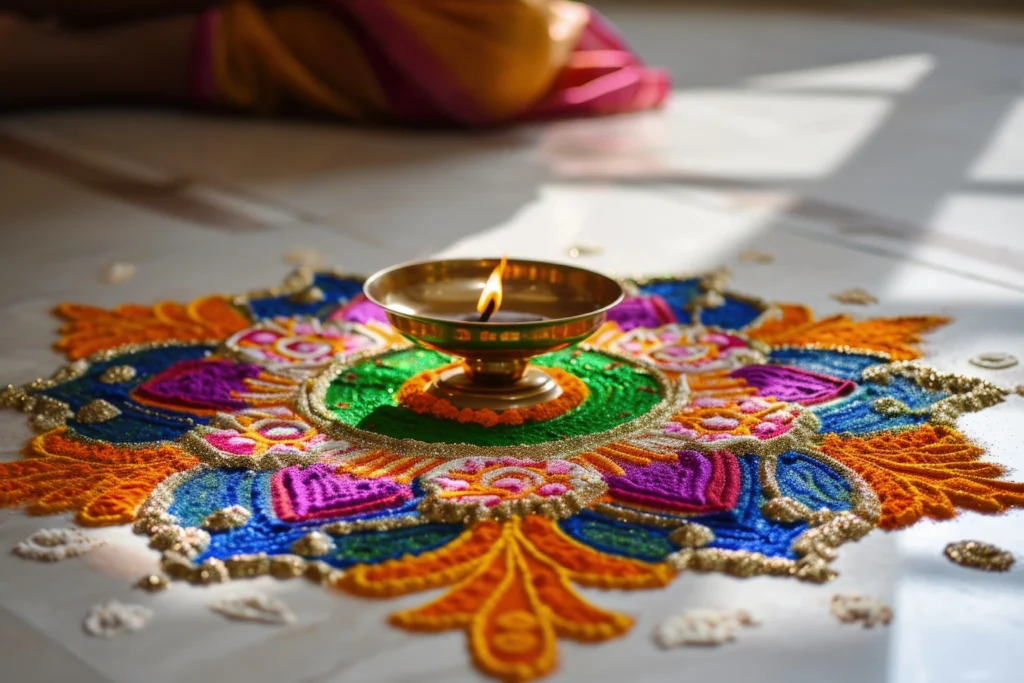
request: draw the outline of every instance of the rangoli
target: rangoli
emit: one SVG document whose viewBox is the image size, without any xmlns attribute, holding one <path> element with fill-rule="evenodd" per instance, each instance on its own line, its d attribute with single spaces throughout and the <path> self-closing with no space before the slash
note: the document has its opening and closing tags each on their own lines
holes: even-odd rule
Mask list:
<svg viewBox="0 0 1024 683">
<path fill-rule="evenodd" d="M 52 378 L 5 390 L 2 402 L 26 412 L 38 432 L 21 461 L 0 464 L 0 503 L 38 514 L 74 512 L 81 526 L 132 524 L 162 553 L 164 569 L 171 578 L 203 583 L 268 574 L 281 578 L 303 576 L 362 597 L 381 598 L 443 588 L 442 596 L 391 616 L 392 625 L 414 631 L 464 630 L 475 666 L 501 681 L 528 681 L 554 670 L 558 639 L 605 641 L 629 631 L 633 619 L 590 603 L 575 588 L 658 589 L 682 571 L 718 571 L 741 577 L 766 574 L 822 583 L 832 577 L 837 548 L 878 528 L 894 531 L 925 519 L 949 519 L 963 509 L 993 514 L 1024 503 L 1024 484 L 1008 482 L 956 428 L 957 416 L 1002 402 L 1009 392 L 982 380 L 935 371 L 917 363 L 921 335 L 947 321 L 933 316 L 855 320 L 843 314 L 819 319 L 802 305 L 774 304 L 722 290 L 721 276 L 625 282 L 630 295 L 587 344 L 539 358 L 564 389 L 557 401 L 525 411 L 461 410 L 422 393 L 423 383 L 452 360 L 408 343 L 389 328 L 381 311 L 362 297 L 360 279 L 301 269 L 281 288 L 236 297 L 209 295 L 186 304 L 124 305 L 111 310 L 65 303 L 57 311 L 65 321 L 57 347 L 73 361 Z"/>
</svg>

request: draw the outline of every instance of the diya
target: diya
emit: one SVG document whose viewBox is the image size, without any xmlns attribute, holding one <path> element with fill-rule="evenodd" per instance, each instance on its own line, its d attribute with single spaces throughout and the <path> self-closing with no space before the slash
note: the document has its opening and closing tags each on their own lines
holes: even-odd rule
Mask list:
<svg viewBox="0 0 1024 683">
<path fill-rule="evenodd" d="M 364 285 L 365 296 L 385 310 L 391 326 L 415 344 L 456 357 L 463 361 L 440 374 L 426 390 L 460 408 L 503 410 L 528 407 L 554 400 L 563 389 L 544 369 L 530 364 L 530 358 L 565 348 L 585 340 L 604 323 L 607 311 L 623 300 L 623 290 L 615 280 L 595 272 L 573 266 L 538 261 L 501 258 L 424 261 L 396 266 L 376 273 Z"/>
</svg>

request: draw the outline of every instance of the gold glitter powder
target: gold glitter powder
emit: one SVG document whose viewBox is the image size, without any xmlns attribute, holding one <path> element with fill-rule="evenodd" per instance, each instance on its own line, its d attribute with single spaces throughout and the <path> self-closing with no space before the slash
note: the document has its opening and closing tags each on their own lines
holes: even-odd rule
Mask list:
<svg viewBox="0 0 1024 683">
<path fill-rule="evenodd" d="M 183 527 L 175 525 L 169 525 L 156 529 L 150 540 L 150 547 L 157 550 L 170 551 L 190 557 L 195 557 L 208 547 L 210 540 L 209 534 L 204 530 L 193 527 Z"/>
<path fill-rule="evenodd" d="M 242 554 L 236 555 L 226 560 L 225 563 L 231 578 L 253 578 L 262 575 L 269 574 L 270 568 L 270 561 L 269 556 L 264 553 L 258 553 L 256 554 Z"/>
<path fill-rule="evenodd" d="M 193 568 L 193 564 L 189 558 L 182 554 L 174 551 L 167 551 L 163 553 L 161 563 L 164 571 L 171 577 L 175 579 L 190 580 Z"/>
<path fill-rule="evenodd" d="M 188 578 L 191 583 L 203 585 L 226 582 L 230 577 L 229 573 L 224 562 L 215 558 L 209 558 L 193 568 Z"/>
<path fill-rule="evenodd" d="M 715 290 L 711 290 L 697 297 L 695 303 L 701 307 L 711 309 L 718 308 L 724 305 L 726 300 L 722 294 Z"/>
<path fill-rule="evenodd" d="M 160 592 L 165 590 L 171 586 L 171 581 L 167 578 L 161 575 L 154 574 L 141 577 L 134 585 L 135 587 L 149 592 Z"/>
<path fill-rule="evenodd" d="M 595 482 L 580 491 L 571 491 L 554 499 L 540 497 L 535 495 L 512 501 L 507 501 L 491 507 L 469 505 L 451 502 L 432 496 L 425 497 L 418 507 L 418 512 L 427 520 L 451 524 L 460 523 L 470 525 L 486 519 L 507 520 L 513 517 L 523 517 L 530 514 L 538 514 L 551 519 L 565 519 L 574 515 L 583 509 L 589 500 L 606 490 L 606 486 L 601 482 Z"/>
<path fill-rule="evenodd" d="M 314 286 L 310 286 L 290 296 L 289 300 L 293 302 L 306 304 L 322 302 L 326 300 L 326 296 L 321 288 Z"/>
<path fill-rule="evenodd" d="M 282 555 L 271 556 L 270 560 L 269 573 L 272 577 L 283 580 L 295 578 L 303 575 L 306 569 L 306 561 L 302 558 L 295 555 L 286 554 Z"/>
<path fill-rule="evenodd" d="M 320 527 L 321 531 L 332 536 L 340 536 L 355 532 L 366 531 L 385 531 L 402 528 L 407 528 L 426 524 L 427 520 L 422 517 L 411 515 L 384 517 L 376 519 L 331 522 Z"/>
<path fill-rule="evenodd" d="M 836 556 L 835 548 L 845 542 L 860 538 L 873 528 L 873 524 L 866 522 L 850 512 L 842 512 L 821 526 L 807 531 L 798 538 L 793 547 L 799 559 L 795 561 L 778 557 L 768 557 L 758 552 L 726 550 L 714 548 L 688 549 L 681 550 L 669 556 L 665 561 L 678 571 L 691 570 L 705 572 L 717 571 L 740 577 L 760 575 L 793 576 L 799 579 L 819 583 L 833 579 L 836 573 L 827 566 Z"/>
<path fill-rule="evenodd" d="M 317 561 L 307 563 L 305 571 L 305 577 L 315 583 L 326 585 L 338 580 L 342 573 L 324 562 Z"/>
<path fill-rule="evenodd" d="M 877 498 L 867 485 L 849 469 L 828 456 L 809 448 L 800 452 L 825 463 L 843 475 L 853 486 L 851 499 L 852 510 L 835 513 L 831 511 L 814 513 L 812 523 L 817 524 L 803 533 L 794 541 L 792 548 L 799 560 L 768 556 L 756 552 L 727 550 L 715 548 L 683 549 L 667 557 L 666 562 L 678 571 L 690 570 L 705 572 L 717 571 L 740 577 L 760 575 L 791 576 L 806 581 L 819 583 L 831 580 L 836 574 L 828 565 L 838 556 L 836 550 L 840 545 L 861 538 L 873 529 L 880 514 L 880 508 Z M 594 510 L 615 518 L 618 508 L 600 503 Z M 768 487 L 778 489 L 774 481 L 774 468 L 762 469 L 761 476 L 769 478 Z M 623 515 L 622 519 L 637 523 L 652 524 L 652 519 Z"/>
<path fill-rule="evenodd" d="M 813 342 L 815 343 L 787 344 L 773 344 L 772 349 L 776 351 L 798 351 L 805 350 L 828 351 L 845 354 L 872 357 L 877 358 L 882 361 L 888 362 L 892 360 L 890 354 L 884 351 L 872 349 L 865 349 L 843 344 L 836 344 Z"/>
<path fill-rule="evenodd" d="M 65 425 L 66 420 L 74 416 L 69 406 L 65 403 L 47 396 L 36 396 L 31 409 L 33 417 L 30 424 L 38 431 L 43 432 Z"/>
<path fill-rule="evenodd" d="M 175 521 L 175 518 L 165 513 L 148 510 L 144 508 L 137 516 L 133 526 L 134 533 L 150 535 L 156 532 L 158 529 L 171 524 Z"/>
<path fill-rule="evenodd" d="M 96 399 L 79 408 L 75 418 L 80 422 L 87 423 L 100 423 L 108 421 L 121 415 L 121 411 L 114 405 L 103 399 Z"/>
<path fill-rule="evenodd" d="M 100 376 L 100 381 L 107 384 L 115 384 L 128 382 L 135 378 L 137 374 L 136 369 L 130 365 L 118 365 L 107 368 Z"/>
<path fill-rule="evenodd" d="M 862 371 L 862 380 L 885 385 L 891 376 L 901 376 L 911 379 L 926 390 L 950 395 L 936 402 L 926 411 L 915 411 L 904 404 L 891 398 L 878 399 L 874 404 L 874 409 L 883 414 L 893 416 L 905 413 L 912 414 L 928 414 L 934 422 L 952 425 L 962 413 L 976 412 L 1000 403 L 1009 395 L 1009 391 L 979 378 L 936 370 L 911 361 L 901 361 L 887 364 L 871 366 Z"/>
<path fill-rule="evenodd" d="M 211 557 L 198 565 L 194 564 L 184 555 L 168 550 L 163 556 L 163 568 L 170 576 L 199 585 L 205 585 L 222 582 L 232 579 L 254 578 L 259 576 L 268 575 L 278 579 L 290 579 L 310 574 L 309 563 L 304 558 L 289 554 L 276 555 L 270 556 L 264 553 L 248 555 L 242 554 L 231 557 L 223 561 Z M 325 564 L 329 577 L 335 577 L 334 570 Z"/>
<path fill-rule="evenodd" d="M 247 509 L 238 505 L 232 506 L 215 511 L 205 518 L 201 525 L 203 529 L 217 531 L 221 531 L 238 528 L 245 525 L 251 517 L 251 512 Z"/>
<path fill-rule="evenodd" d="M 712 542 L 715 537 L 713 532 L 709 527 L 696 523 L 687 523 L 674 530 L 669 534 L 669 538 L 673 543 L 682 548 L 698 548 L 706 546 Z"/>
<path fill-rule="evenodd" d="M 725 290 L 732 273 L 727 267 L 720 267 L 707 273 L 699 279 L 699 283 L 700 287 L 708 291 L 713 291 L 721 293 Z"/>
<path fill-rule="evenodd" d="M 314 285 L 315 276 L 319 273 L 327 276 L 361 281 L 367 279 L 364 275 L 349 273 L 343 273 L 341 269 L 316 268 L 305 265 L 300 265 L 285 278 L 282 285 L 253 291 L 232 297 L 232 303 L 243 308 L 248 306 L 249 300 L 274 297 L 289 297 Z"/>
<path fill-rule="evenodd" d="M 33 383 L 19 388 L 9 384 L 0 395 L 0 406 L 22 411 L 32 415 L 30 422 L 34 429 L 41 432 L 64 426 L 66 420 L 75 416 L 68 404 L 48 396 L 30 394 L 30 390 L 34 389 L 33 385 L 44 385 L 39 388 L 46 388 L 47 380 L 37 380 Z"/>
<path fill-rule="evenodd" d="M 786 558 L 769 557 L 756 552 L 703 548 L 705 549 L 685 549 L 671 555 L 665 561 L 677 571 L 691 570 L 702 572 L 720 572 L 743 578 L 759 575 L 771 575 L 780 576 L 795 575 L 795 562 Z"/>
<path fill-rule="evenodd" d="M 768 500 L 763 504 L 761 509 L 764 516 L 768 519 L 782 523 L 792 523 L 803 520 L 808 519 L 813 513 L 809 507 L 802 503 L 794 499 L 783 496 L 779 496 Z"/>
<path fill-rule="evenodd" d="M 291 547 L 292 552 L 300 556 L 311 556 L 313 557 L 327 555 L 335 549 L 335 545 L 331 537 L 320 531 L 311 531 L 294 542 Z"/>
<path fill-rule="evenodd" d="M 615 520 L 633 524 L 639 524 L 669 529 L 676 529 L 680 524 L 679 519 L 635 510 L 605 503 L 596 503 L 591 509 L 596 512 Z"/>
<path fill-rule="evenodd" d="M 896 417 L 902 415 L 907 415 L 928 414 L 929 410 L 917 410 L 913 409 L 905 403 L 892 397 L 882 397 L 873 402 L 872 409 L 877 412 L 888 417 Z"/>
<path fill-rule="evenodd" d="M 998 572 L 1005 572 L 1011 568 L 1015 561 L 1013 554 L 994 545 L 985 542 L 969 540 L 951 543 L 946 546 L 944 553 L 948 559 L 959 565 L 985 571 Z"/>
</svg>

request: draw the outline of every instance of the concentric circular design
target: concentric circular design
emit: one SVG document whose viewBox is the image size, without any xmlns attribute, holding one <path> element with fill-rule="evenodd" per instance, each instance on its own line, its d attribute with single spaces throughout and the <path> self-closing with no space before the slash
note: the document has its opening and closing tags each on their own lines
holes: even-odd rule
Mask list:
<svg viewBox="0 0 1024 683">
<path fill-rule="evenodd" d="M 359 351 L 378 350 L 385 344 L 382 339 L 364 326 L 342 321 L 321 321 L 315 318 L 296 317 L 264 320 L 235 334 L 225 341 L 225 348 L 242 360 L 262 367 L 275 368 L 285 365 L 318 365 Z"/>
<path fill-rule="evenodd" d="M 162 555 L 167 576 L 200 584 L 259 576 L 299 577 L 369 598 L 442 588 L 426 608 L 402 610 L 392 621 L 413 630 L 467 629 L 474 662 L 497 680 L 526 680 L 548 673 L 556 658 L 556 636 L 585 634 L 590 641 L 619 636 L 631 619 L 588 603 L 572 584 L 629 590 L 661 587 L 680 571 L 786 576 L 819 583 L 833 578 L 836 549 L 878 527 L 895 531 L 926 518 L 949 519 L 965 509 L 993 514 L 1024 505 L 1024 489 L 955 428 L 957 416 L 1005 401 L 1010 391 L 975 377 L 942 372 L 913 362 L 921 334 L 945 321 L 932 316 L 860 320 L 838 315 L 818 320 L 805 306 L 769 304 L 723 291 L 720 275 L 631 282 L 631 297 L 614 309 L 588 346 L 539 358 L 570 402 L 556 405 L 554 392 L 537 403 L 492 403 L 410 404 L 451 358 L 408 345 L 372 304 L 359 299 L 360 280 L 310 271 L 282 288 L 233 299 L 209 295 L 189 303 L 104 309 L 64 304 L 61 349 L 81 358 L 53 376 L 0 392 L 0 405 L 26 411 L 41 434 L 28 445 L 29 459 L 0 463 L 0 506 L 26 505 L 33 513 L 75 513 L 83 526 L 133 524 Z M 1011 554 L 978 540 L 950 544 L 946 556 L 965 566 L 996 571 L 1010 567 Z M 543 413 L 521 415 L 539 404 Z"/>
<path fill-rule="evenodd" d="M 571 374 L 585 383 L 590 393 L 578 407 L 562 415 L 544 421 L 519 424 L 498 424 L 488 427 L 472 422 L 463 423 L 416 412 L 399 404 L 397 393 L 410 378 L 453 362 L 449 356 L 420 348 L 404 348 L 336 364 L 306 387 L 298 409 L 322 429 L 339 438 L 356 438 L 395 452 L 411 454 L 439 454 L 468 457 L 476 454 L 503 455 L 540 459 L 578 452 L 661 424 L 677 411 L 686 392 L 684 384 L 671 382 L 649 363 L 594 349 L 566 350 L 538 357 L 534 363 Z"/>
</svg>

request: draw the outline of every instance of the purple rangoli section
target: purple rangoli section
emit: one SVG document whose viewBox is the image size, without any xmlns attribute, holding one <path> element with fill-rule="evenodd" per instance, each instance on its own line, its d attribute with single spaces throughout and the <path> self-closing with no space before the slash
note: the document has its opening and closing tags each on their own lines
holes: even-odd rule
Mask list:
<svg viewBox="0 0 1024 683">
<path fill-rule="evenodd" d="M 708 454 L 688 450 L 680 452 L 675 462 L 653 462 L 647 466 L 623 464 L 624 475 L 605 476 L 611 496 L 621 502 L 641 505 L 647 507 L 679 512 L 705 513 L 731 509 L 735 505 L 741 486 L 741 475 L 736 457 L 730 452 L 718 451 Z"/>
<path fill-rule="evenodd" d="M 372 321 L 383 323 L 388 323 L 386 313 L 383 308 L 372 302 L 362 295 L 358 295 L 348 304 L 330 316 L 330 319 L 362 324 L 366 324 Z"/>
<path fill-rule="evenodd" d="M 337 474 L 334 468 L 325 464 L 317 463 L 304 469 L 298 466 L 287 467 L 274 475 L 271 481 L 271 487 L 274 510 L 279 519 L 292 522 L 326 519 L 355 515 L 385 508 L 398 506 L 414 498 L 410 487 L 385 478 L 372 479 L 359 479 L 347 474 Z"/>
<path fill-rule="evenodd" d="M 804 405 L 808 405 L 825 402 L 850 393 L 856 389 L 856 383 L 791 367 L 763 365 L 750 365 L 730 372 L 731 377 L 743 379 L 748 385 L 758 388 L 759 395 L 773 397 L 781 401 L 798 403 Z"/>
<path fill-rule="evenodd" d="M 608 312 L 607 319 L 615 323 L 624 331 L 628 331 L 638 327 L 657 328 L 676 321 L 668 304 L 662 298 L 655 296 L 648 297 L 628 297 Z"/>
<path fill-rule="evenodd" d="M 176 407 L 181 410 L 232 411 L 246 408 L 247 404 L 236 396 L 245 390 L 245 380 L 257 377 L 261 372 L 259 367 L 225 360 L 201 360 L 186 360 L 177 363 L 136 388 L 134 396 L 144 402 L 153 402 L 172 409 Z"/>
</svg>

